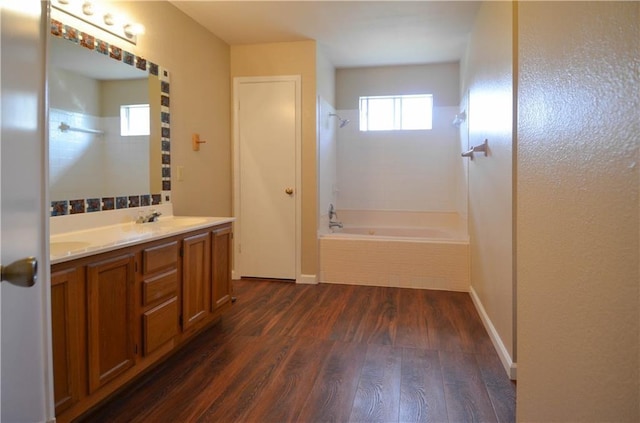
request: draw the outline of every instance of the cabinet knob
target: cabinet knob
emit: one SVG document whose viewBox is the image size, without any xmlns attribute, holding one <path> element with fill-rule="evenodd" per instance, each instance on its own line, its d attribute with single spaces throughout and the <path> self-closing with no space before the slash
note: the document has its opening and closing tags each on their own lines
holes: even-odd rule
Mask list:
<svg viewBox="0 0 640 423">
<path fill-rule="evenodd" d="M 285 193 L 288 195 L 292 195 L 294 192 L 293 188 L 289 187 L 285 189 Z"/>
</svg>

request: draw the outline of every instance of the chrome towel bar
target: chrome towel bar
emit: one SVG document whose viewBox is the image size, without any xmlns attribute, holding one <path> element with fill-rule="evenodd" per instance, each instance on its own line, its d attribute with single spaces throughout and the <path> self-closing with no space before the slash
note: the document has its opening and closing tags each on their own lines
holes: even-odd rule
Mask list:
<svg viewBox="0 0 640 423">
<path fill-rule="evenodd" d="M 97 134 L 101 135 L 105 132 L 101 130 L 89 129 L 72 127 L 67 124 L 63 122 L 58 127 L 61 132 L 71 131 L 75 132 L 79 132 L 93 134 Z"/>
</svg>

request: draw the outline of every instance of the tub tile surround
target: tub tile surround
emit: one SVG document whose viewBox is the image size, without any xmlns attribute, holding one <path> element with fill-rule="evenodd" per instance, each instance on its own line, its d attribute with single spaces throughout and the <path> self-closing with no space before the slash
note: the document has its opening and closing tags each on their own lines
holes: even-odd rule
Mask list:
<svg viewBox="0 0 640 423">
<path fill-rule="evenodd" d="M 320 240 L 320 283 L 331 283 L 377 286 L 457 291 L 469 292 L 469 245 L 464 243 L 455 244 L 420 242 L 410 242 L 399 240 L 372 240 L 338 239 L 323 236 Z"/>
<path fill-rule="evenodd" d="M 339 210 L 337 219 L 343 223 L 346 230 L 368 228 L 377 229 L 381 228 L 404 229 L 432 229 L 446 234 L 446 238 L 438 239 L 411 237 L 383 237 L 342 233 L 330 234 L 327 227 L 320 235 L 320 263 L 319 282 L 329 283 L 444 290 L 468 292 L 470 287 L 469 244 L 466 221 L 455 212 L 428 212 L 373 210 Z"/>
<path fill-rule="evenodd" d="M 60 21 L 55 19 L 50 19 L 50 33 L 54 36 L 65 39 L 81 48 L 95 51 L 99 54 L 107 56 L 107 51 L 110 59 L 122 62 L 158 77 L 161 85 L 160 107 L 161 119 L 161 155 L 162 177 L 162 193 L 145 193 L 125 196 L 103 197 L 101 201 L 95 202 L 96 198 L 53 199 L 50 204 L 50 216 L 54 217 L 68 215 L 109 211 L 114 209 L 114 197 L 115 199 L 115 209 L 134 208 L 142 207 L 146 205 L 159 205 L 163 199 L 167 202 L 171 200 L 170 154 L 170 74 L 168 70 L 140 56 L 135 55 L 114 45 L 105 42 Z M 55 137 L 58 126 L 55 122 L 50 122 L 50 131 Z M 54 110 L 53 117 L 63 113 L 74 113 Z M 88 118 L 85 116 L 76 116 L 76 120 Z"/>
</svg>

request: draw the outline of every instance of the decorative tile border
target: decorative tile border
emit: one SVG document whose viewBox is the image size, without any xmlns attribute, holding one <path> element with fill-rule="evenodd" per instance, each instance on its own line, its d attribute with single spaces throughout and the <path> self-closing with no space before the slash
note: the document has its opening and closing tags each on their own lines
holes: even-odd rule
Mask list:
<svg viewBox="0 0 640 423">
<path fill-rule="evenodd" d="M 52 35 L 69 41 L 81 47 L 109 57 L 114 60 L 126 63 L 150 74 L 159 77 L 161 85 L 161 155 L 162 177 L 162 192 L 137 195 L 67 200 L 51 200 L 50 213 L 52 217 L 72 214 L 98 212 L 126 208 L 142 207 L 161 204 L 163 202 L 169 202 L 171 197 L 170 144 L 170 75 L 169 71 L 156 64 L 97 38 L 90 34 L 82 32 L 57 20 L 51 19 L 50 24 L 50 31 Z"/>
</svg>

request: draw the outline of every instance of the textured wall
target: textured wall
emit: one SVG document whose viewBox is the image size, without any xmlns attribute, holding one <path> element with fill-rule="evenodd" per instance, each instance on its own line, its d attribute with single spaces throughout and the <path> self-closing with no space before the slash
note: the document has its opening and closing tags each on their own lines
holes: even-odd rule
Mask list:
<svg viewBox="0 0 640 423">
<path fill-rule="evenodd" d="M 518 310 L 518 421 L 601 421 L 640 422 L 639 399 L 639 196 L 638 151 L 640 128 L 639 115 L 640 2 L 521 2 L 518 7 L 519 91 L 517 216 Z"/>
</svg>

